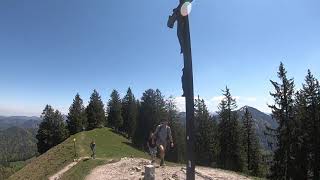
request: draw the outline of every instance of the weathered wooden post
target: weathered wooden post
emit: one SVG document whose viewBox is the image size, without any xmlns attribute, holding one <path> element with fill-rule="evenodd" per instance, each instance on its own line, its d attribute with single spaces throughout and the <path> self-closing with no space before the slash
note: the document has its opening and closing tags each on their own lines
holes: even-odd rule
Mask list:
<svg viewBox="0 0 320 180">
<path fill-rule="evenodd" d="M 146 165 L 145 168 L 144 180 L 155 180 L 155 167 L 152 165 Z"/>
</svg>

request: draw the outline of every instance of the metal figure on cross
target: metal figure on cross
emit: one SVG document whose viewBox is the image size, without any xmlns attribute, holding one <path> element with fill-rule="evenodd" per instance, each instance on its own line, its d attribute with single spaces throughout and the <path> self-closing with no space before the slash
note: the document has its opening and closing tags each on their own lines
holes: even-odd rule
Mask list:
<svg viewBox="0 0 320 180">
<path fill-rule="evenodd" d="M 167 26 L 172 29 L 174 26 L 175 22 L 177 22 L 177 36 L 179 41 L 180 47 L 180 53 L 183 54 L 185 47 L 186 44 L 184 38 L 185 30 L 190 28 L 186 28 L 185 25 L 185 21 L 183 18 L 183 17 L 188 15 L 189 13 L 189 9 L 188 9 L 191 4 L 191 3 L 193 0 L 186 1 L 184 0 L 180 0 L 180 2 L 177 8 L 174 8 L 173 11 L 172 15 L 170 15 L 167 23 Z M 181 77 L 183 93 L 182 97 L 185 97 L 186 87 L 185 72 L 185 68 L 183 68 L 182 71 L 182 77 Z"/>
<path fill-rule="evenodd" d="M 177 22 L 177 35 L 180 45 L 181 49 L 180 53 L 183 53 L 183 46 L 185 45 L 184 41 L 183 32 L 185 30 L 184 26 L 184 22 L 182 18 L 184 16 L 189 14 L 187 13 L 183 14 L 182 15 L 183 11 L 188 11 L 188 9 L 182 9 L 183 5 L 186 5 L 184 8 L 189 8 L 187 7 L 186 3 L 187 3 L 191 4 L 193 0 L 186 1 L 182 0 L 180 0 L 180 2 L 177 8 L 173 9 L 173 12 L 171 16 L 170 14 L 167 24 L 167 26 L 172 29 L 174 26 L 175 22 Z"/>
</svg>

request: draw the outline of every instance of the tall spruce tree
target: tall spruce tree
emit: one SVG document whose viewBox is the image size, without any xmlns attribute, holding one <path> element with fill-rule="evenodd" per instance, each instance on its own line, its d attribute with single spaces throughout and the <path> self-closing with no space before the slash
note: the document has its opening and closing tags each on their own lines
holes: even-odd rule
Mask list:
<svg viewBox="0 0 320 180">
<path fill-rule="evenodd" d="M 137 103 L 133 94 L 130 87 L 129 87 L 125 96 L 122 101 L 122 109 L 123 125 L 122 130 L 127 134 L 129 138 L 132 138 L 135 132 L 137 121 L 138 110 L 137 107 Z"/>
<path fill-rule="evenodd" d="M 235 171 L 243 171 L 244 167 L 244 162 L 243 147 L 241 143 L 241 128 L 238 122 L 237 118 L 237 114 L 235 111 L 236 106 L 236 101 L 231 95 L 230 91 L 227 86 L 223 93 L 224 98 L 219 105 L 219 115 L 220 121 L 218 125 L 220 153 L 219 151 L 219 164 L 221 168 Z"/>
<path fill-rule="evenodd" d="M 315 137 L 320 137 L 320 85 L 318 79 L 317 82 L 317 87 L 318 91 L 317 98 L 317 110 L 316 119 L 314 123 L 314 131 L 313 131 L 315 135 L 313 141 L 314 149 L 314 158 L 315 156 L 314 165 L 314 169 L 313 175 L 314 175 L 313 179 L 320 179 L 320 139 Z"/>
<path fill-rule="evenodd" d="M 67 122 L 67 126 L 69 130 L 70 134 L 74 134 L 79 132 L 86 128 L 87 126 L 87 116 L 85 110 L 85 108 L 83 104 L 83 100 L 81 99 L 79 94 L 77 93 L 74 99 L 72 104 L 69 109 L 68 117 Z"/>
<path fill-rule="evenodd" d="M 218 146 L 217 141 L 217 126 L 215 120 L 211 117 L 203 99 L 202 98 L 201 100 L 199 96 L 198 97 L 195 102 L 195 117 L 196 127 L 195 144 L 196 163 L 200 165 L 210 166 L 212 163 L 216 163 L 217 157 L 216 157 L 218 149 L 217 146 Z"/>
<path fill-rule="evenodd" d="M 159 89 L 156 89 L 155 94 L 155 105 L 156 109 L 154 122 L 153 126 L 154 128 L 160 123 L 162 119 L 167 119 L 168 121 L 168 115 L 166 109 L 166 101 L 164 96 Z"/>
<path fill-rule="evenodd" d="M 37 145 L 38 151 L 40 154 L 44 153 L 51 148 L 56 145 L 64 141 L 68 136 L 69 135 L 62 115 L 58 110 L 54 110 L 50 105 L 46 105 L 45 109 L 43 111 L 42 116 L 41 114 L 42 121 L 39 126 L 38 132 L 36 136 L 36 137 L 38 141 Z"/>
<path fill-rule="evenodd" d="M 185 134 L 185 127 L 182 122 L 178 114 L 178 111 L 173 97 L 171 95 L 166 101 L 166 108 L 169 125 L 171 127 L 172 135 L 174 143 L 174 147 L 166 154 L 166 159 L 170 161 L 183 163 L 184 162 L 185 162 L 186 149 Z"/>
<path fill-rule="evenodd" d="M 159 90 L 147 89 L 143 94 L 140 104 L 138 120 L 137 127 L 135 134 L 134 141 L 135 145 L 136 145 L 141 148 L 144 147 L 146 141 L 149 135 L 150 131 L 154 131 L 156 126 L 160 123 L 161 119 L 166 118 L 166 116 L 165 101 L 163 96 Z"/>
<path fill-rule="evenodd" d="M 133 132 L 132 142 L 136 147 L 141 148 L 142 148 L 143 144 L 142 140 L 141 140 L 143 136 L 143 131 L 141 131 L 141 127 L 143 127 L 143 121 L 141 117 L 141 104 L 140 100 L 137 99 L 136 102 L 137 110 L 137 114 L 136 125 L 134 133 Z"/>
<path fill-rule="evenodd" d="M 243 125 L 243 129 L 244 137 L 243 136 L 244 151 L 246 155 L 247 165 L 247 170 L 249 170 L 250 174 L 256 176 L 261 176 L 261 157 L 260 146 L 255 131 L 254 122 L 252 116 L 247 107 L 245 107 L 245 112 L 242 118 Z"/>
<path fill-rule="evenodd" d="M 309 122 L 307 110 L 307 103 L 305 94 L 303 90 L 299 90 L 295 95 L 294 116 L 293 132 L 292 130 L 291 136 L 293 143 L 292 148 L 293 146 L 292 153 L 294 167 L 292 176 L 296 179 L 310 179 L 309 175 L 310 167 L 311 167 L 310 162 L 310 146 L 311 142 L 309 134 L 309 132 L 311 125 Z"/>
<path fill-rule="evenodd" d="M 271 167 L 271 174 L 270 178 L 275 179 L 283 179 L 287 180 L 292 179 L 294 175 L 293 153 L 292 151 L 293 147 L 293 141 L 292 137 L 294 117 L 294 101 L 293 97 L 294 93 L 294 83 L 293 79 L 287 79 L 287 73 L 284 67 L 283 63 L 280 63 L 278 74 L 278 78 L 280 79 L 280 83 L 270 80 L 275 89 L 275 92 L 270 94 L 274 99 L 274 105 L 268 105 L 272 110 L 272 117 L 277 121 L 279 126 L 274 131 L 277 142 L 276 147 L 274 154 L 273 163 Z"/>
<path fill-rule="evenodd" d="M 111 94 L 110 99 L 108 103 L 108 125 L 115 128 L 116 132 L 117 130 L 118 132 L 123 125 L 122 110 L 122 108 L 121 99 L 119 93 L 115 90 L 113 90 Z"/>
<path fill-rule="evenodd" d="M 307 131 L 306 133 L 308 137 L 309 142 L 310 152 L 309 156 L 310 158 L 309 160 L 311 164 L 312 179 L 320 179 L 319 173 L 320 169 L 320 139 L 319 141 L 320 133 L 320 114 L 319 109 L 320 105 L 319 98 L 319 83 L 317 79 L 313 76 L 310 70 L 308 70 L 308 73 L 305 79 L 305 84 L 303 84 L 303 91 L 304 97 L 306 101 L 306 118 L 309 126 L 305 127 Z"/>
<path fill-rule="evenodd" d="M 88 105 L 86 109 L 87 118 L 88 124 L 88 130 L 93 130 L 91 129 L 103 127 L 106 123 L 106 118 L 105 114 L 104 105 L 99 94 L 96 90 L 94 90 L 90 98 L 89 104 Z"/>
</svg>

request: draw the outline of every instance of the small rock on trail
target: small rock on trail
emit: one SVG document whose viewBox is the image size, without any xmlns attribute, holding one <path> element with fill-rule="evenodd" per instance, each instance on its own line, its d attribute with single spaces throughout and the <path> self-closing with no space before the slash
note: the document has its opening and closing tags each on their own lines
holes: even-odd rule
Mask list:
<svg viewBox="0 0 320 180">
<path fill-rule="evenodd" d="M 100 180 L 104 179 L 121 180 L 138 180 L 143 179 L 144 175 L 144 166 L 150 164 L 150 160 L 139 158 L 122 158 L 120 161 L 113 163 L 106 164 L 93 169 L 91 173 L 86 177 L 86 180 Z M 196 167 L 196 179 L 203 180 L 248 180 L 252 178 L 244 176 L 231 172 L 218 169 L 207 168 L 203 167 Z M 186 171 L 185 167 L 176 165 L 178 166 L 170 166 L 160 167 L 155 169 L 155 180 L 186 180 Z"/>
</svg>

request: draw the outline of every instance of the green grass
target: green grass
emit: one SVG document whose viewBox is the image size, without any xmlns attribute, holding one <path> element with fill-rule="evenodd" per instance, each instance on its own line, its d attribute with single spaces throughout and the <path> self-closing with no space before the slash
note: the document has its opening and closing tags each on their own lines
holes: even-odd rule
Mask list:
<svg viewBox="0 0 320 180">
<path fill-rule="evenodd" d="M 129 156 L 138 157 L 146 157 L 146 154 L 132 147 L 127 139 L 119 135 L 115 134 L 107 128 L 101 128 L 103 129 L 98 129 L 91 131 L 79 133 L 77 136 L 78 137 L 77 142 L 81 141 L 83 143 L 77 146 L 79 153 L 83 156 L 91 156 L 91 151 L 89 145 L 92 140 L 95 140 L 96 146 L 96 158 L 98 159 L 93 160 L 91 159 L 84 161 L 79 162 L 79 163 L 64 174 L 62 178 L 64 180 L 78 180 L 83 179 L 89 174 L 91 170 L 100 165 L 106 164 L 109 160 L 114 159 L 112 160 L 117 160 L 122 157 L 131 157 Z"/>
<path fill-rule="evenodd" d="M 69 139 L 68 139 L 62 143 L 54 147 L 45 153 L 38 157 L 34 159 L 28 164 L 23 168 L 8 179 L 41 179 L 45 179 L 66 165 L 71 162 L 74 156 L 73 149 L 73 143 L 70 137 Z"/>
<path fill-rule="evenodd" d="M 81 152 L 80 154 L 83 156 L 90 156 L 91 152 L 89 145 L 90 145 L 91 140 L 95 140 L 96 146 L 96 157 L 99 158 L 103 158 L 108 159 L 113 158 L 117 158 L 126 156 L 127 157 L 131 156 L 138 157 L 145 157 L 146 155 L 142 152 L 134 148 L 130 145 L 131 143 L 125 138 L 119 135 L 114 133 L 107 128 L 100 128 L 102 129 L 97 129 L 92 131 L 84 132 L 77 134 L 78 138 L 77 142 L 82 144 L 77 146 L 79 147 L 80 145 Z"/>
<path fill-rule="evenodd" d="M 20 170 L 21 169 L 25 166 L 26 166 L 27 162 L 28 161 L 15 161 L 17 162 L 12 162 L 11 161 L 10 166 L 15 172 Z"/>
<path fill-rule="evenodd" d="M 65 175 L 68 179 L 83 179 L 89 172 L 93 168 L 99 165 L 108 159 L 115 159 L 123 157 L 146 157 L 146 154 L 136 149 L 130 145 L 131 143 L 125 138 L 117 134 L 113 133 L 110 129 L 106 128 L 102 128 L 89 131 L 85 131 L 69 137 L 66 141 L 54 147 L 45 153 L 38 157 L 34 159 L 22 169 L 9 178 L 13 180 L 18 179 L 23 179 L 25 180 L 30 179 L 34 180 L 41 179 L 46 179 L 52 175 L 60 170 L 68 164 L 73 161 L 74 157 L 74 148 L 73 139 L 76 138 L 76 149 L 78 157 L 85 157 L 91 155 L 91 151 L 89 146 L 92 139 L 96 141 L 96 154 L 97 160 L 90 160 L 81 162 L 77 165 L 68 171 Z"/>
<path fill-rule="evenodd" d="M 0 180 L 5 179 L 6 179 L 16 172 L 23 168 L 25 166 L 30 162 L 32 158 L 31 159 L 24 161 L 22 161 L 10 162 L 8 166 L 4 167 L 3 165 L 0 165 Z"/>
</svg>

